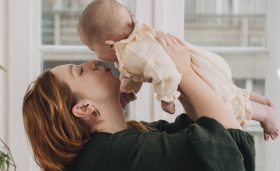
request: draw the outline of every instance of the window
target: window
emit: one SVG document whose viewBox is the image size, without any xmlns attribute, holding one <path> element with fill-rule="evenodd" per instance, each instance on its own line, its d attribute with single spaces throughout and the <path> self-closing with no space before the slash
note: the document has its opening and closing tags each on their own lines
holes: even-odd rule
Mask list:
<svg viewBox="0 0 280 171">
<path fill-rule="evenodd" d="M 265 33 L 265 25 L 266 21 L 265 17 L 266 13 L 266 0 L 185 0 L 185 11 L 184 15 L 185 17 L 184 21 L 185 25 L 184 29 L 185 37 L 187 41 L 200 46 L 209 47 L 208 49 L 215 52 L 223 57 L 229 64 L 232 70 L 234 79 L 243 88 L 249 88 L 257 91 L 262 94 L 264 94 L 264 84 L 266 60 L 267 54 L 265 50 L 265 42 L 266 38 Z"/>
<path fill-rule="evenodd" d="M 186 40 L 197 45 L 209 47 L 218 47 L 209 49 L 219 54 L 228 62 L 232 69 L 234 79 L 235 79 L 238 85 L 243 88 L 252 88 L 262 94 L 264 94 L 265 60 L 267 56 L 264 49 L 265 43 L 265 26 L 266 0 L 185 0 L 185 26 L 184 31 Z M 263 50 L 263 53 L 259 53 L 261 49 Z M 255 49 L 250 47 L 256 47 Z"/>
<path fill-rule="evenodd" d="M 198 45 L 207 46 L 264 46 L 265 44 L 265 0 L 185 0 L 185 39 Z"/>
</svg>

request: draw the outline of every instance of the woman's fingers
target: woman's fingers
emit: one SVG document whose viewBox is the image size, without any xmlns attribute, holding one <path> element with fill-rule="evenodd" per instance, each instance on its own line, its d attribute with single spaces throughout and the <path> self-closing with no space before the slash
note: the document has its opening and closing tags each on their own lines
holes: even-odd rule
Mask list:
<svg viewBox="0 0 280 171">
<path fill-rule="evenodd" d="M 189 52 L 189 50 L 183 41 L 170 34 L 159 32 L 158 32 L 156 36 L 156 39 L 161 45 L 168 54 L 172 59 L 176 66 L 179 72 L 182 72 L 180 73 L 186 72 L 190 69 L 191 69 L 191 60 Z"/>
<path fill-rule="evenodd" d="M 180 45 L 185 47 L 183 48 L 187 47 L 185 43 L 179 38 L 171 34 L 167 33 L 159 32 L 159 36 L 163 38 L 166 42 L 167 46 L 178 46 Z"/>
<path fill-rule="evenodd" d="M 175 36 L 172 35 L 168 33 L 166 33 L 166 35 L 168 38 L 170 42 L 170 46 L 179 44 L 180 43 L 176 40 Z"/>
<path fill-rule="evenodd" d="M 166 49 L 170 46 L 171 46 L 172 43 L 170 39 L 168 38 L 167 34 L 162 32 L 158 32 L 156 36 L 156 41 L 157 39 L 159 43 Z"/>
<path fill-rule="evenodd" d="M 166 33 L 163 35 L 163 36 L 166 41 L 168 47 L 173 46 L 177 43 L 175 41 L 174 43 L 172 36 L 170 34 Z"/>
<path fill-rule="evenodd" d="M 178 43 L 186 47 L 185 41 L 184 43 L 182 40 L 175 36 L 172 37 L 176 40 L 177 44 Z"/>
<path fill-rule="evenodd" d="M 177 47 L 181 45 L 179 44 L 183 45 L 175 38 L 176 37 L 170 34 L 161 32 L 157 32 L 156 39 L 162 46 L 166 51 L 167 51 L 173 48 L 174 47 L 176 47 L 179 48 Z"/>
<path fill-rule="evenodd" d="M 161 45 L 166 51 L 168 46 L 166 40 L 163 34 L 164 33 L 158 32 L 156 36 L 155 37 L 155 38 Z"/>
<path fill-rule="evenodd" d="M 157 31 L 157 36 L 155 37 L 158 37 L 163 40 L 165 41 L 167 47 L 168 46 L 173 46 L 179 43 L 176 39 L 175 36 L 172 35 L 168 33 L 158 32 Z"/>
</svg>

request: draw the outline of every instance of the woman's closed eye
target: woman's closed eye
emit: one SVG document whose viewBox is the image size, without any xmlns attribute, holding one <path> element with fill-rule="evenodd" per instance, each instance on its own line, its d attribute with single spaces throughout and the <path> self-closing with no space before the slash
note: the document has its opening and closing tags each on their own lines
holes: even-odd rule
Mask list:
<svg viewBox="0 0 280 171">
<path fill-rule="evenodd" d="M 80 75 L 82 75 L 84 71 L 83 67 L 81 65 L 80 70 Z"/>
</svg>

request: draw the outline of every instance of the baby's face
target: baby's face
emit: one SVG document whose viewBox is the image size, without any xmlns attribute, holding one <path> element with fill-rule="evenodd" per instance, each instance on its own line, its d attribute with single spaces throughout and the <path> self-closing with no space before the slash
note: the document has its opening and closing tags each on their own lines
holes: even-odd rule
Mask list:
<svg viewBox="0 0 280 171">
<path fill-rule="evenodd" d="M 98 58 L 105 61 L 113 62 L 117 62 L 117 59 L 114 48 L 109 45 L 108 45 L 104 43 L 93 43 L 92 45 L 88 45 L 88 47 L 96 53 Z"/>
</svg>

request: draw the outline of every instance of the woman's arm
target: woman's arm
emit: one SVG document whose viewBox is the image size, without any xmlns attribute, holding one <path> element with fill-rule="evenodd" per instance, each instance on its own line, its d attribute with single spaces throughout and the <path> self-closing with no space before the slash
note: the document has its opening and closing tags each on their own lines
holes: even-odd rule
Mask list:
<svg viewBox="0 0 280 171">
<path fill-rule="evenodd" d="M 237 121 L 235 117 L 231 114 L 229 109 L 223 101 L 194 71 L 191 66 L 191 60 L 189 52 L 187 47 L 184 42 L 173 36 L 169 34 L 162 33 L 158 33 L 156 37 L 158 41 L 167 52 L 173 60 L 178 70 L 182 75 L 182 79 L 179 87 L 182 94 L 188 98 L 194 109 L 196 113 L 196 119 L 201 118 L 199 117 L 205 116 L 213 118 L 220 122 L 224 127 L 229 128 L 236 128 L 241 129 L 241 128 Z"/>
<path fill-rule="evenodd" d="M 213 90 L 197 75 L 195 74 L 193 70 L 189 71 L 191 72 L 185 73 L 183 75 L 182 80 L 180 85 L 179 86 L 184 96 L 187 96 L 190 102 L 193 106 L 195 110 L 197 115 L 197 119 L 201 117 L 201 116 L 205 116 L 213 118 L 217 120 L 224 126 L 227 128 L 237 128 L 241 129 L 241 128 L 237 121 L 235 117 L 231 114 L 229 109 L 219 96 L 215 94 Z"/>
</svg>

